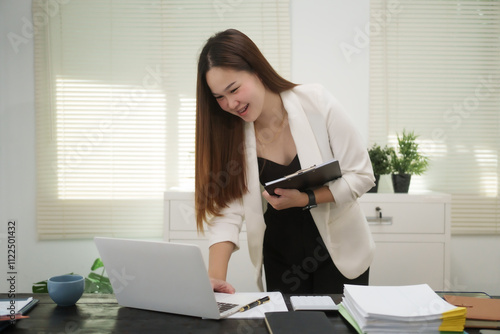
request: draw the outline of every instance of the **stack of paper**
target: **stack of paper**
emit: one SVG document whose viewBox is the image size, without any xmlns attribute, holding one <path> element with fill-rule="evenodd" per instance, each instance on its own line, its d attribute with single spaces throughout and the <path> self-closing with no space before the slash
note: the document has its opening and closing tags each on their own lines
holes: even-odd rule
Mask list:
<svg viewBox="0 0 500 334">
<path fill-rule="evenodd" d="M 401 286 L 368 286 L 344 285 L 344 297 L 339 309 L 340 313 L 354 326 L 359 333 L 437 333 L 444 332 L 463 333 L 466 313 L 466 308 L 453 306 L 441 298 L 426 284 L 421 285 Z"/>
</svg>

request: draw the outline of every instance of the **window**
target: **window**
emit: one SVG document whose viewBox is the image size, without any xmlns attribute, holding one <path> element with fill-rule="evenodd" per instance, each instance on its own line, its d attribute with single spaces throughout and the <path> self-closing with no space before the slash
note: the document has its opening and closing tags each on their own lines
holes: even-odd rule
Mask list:
<svg viewBox="0 0 500 334">
<path fill-rule="evenodd" d="M 37 161 L 37 211 L 38 235 L 42 239 L 87 238 L 96 235 L 131 237 L 160 237 L 163 232 L 163 192 L 169 188 L 192 189 L 194 184 L 194 139 L 196 68 L 198 55 L 205 40 L 216 32 L 229 28 L 240 29 L 253 39 L 276 69 L 288 78 L 290 67 L 289 7 L 288 0 L 246 2 L 221 0 L 157 1 L 125 0 L 120 1 L 90 0 L 76 0 L 61 2 L 34 0 L 33 5 L 35 28 L 35 42 Z"/>
<path fill-rule="evenodd" d="M 377 143 L 395 145 L 395 134 L 407 129 L 420 135 L 420 145 L 431 161 L 430 169 L 421 177 L 412 178 L 412 188 L 450 193 L 452 197 L 451 219 L 453 234 L 481 234 L 500 233 L 499 167 L 500 133 L 500 2 L 484 0 L 466 1 L 410 1 L 406 0 L 394 1 L 371 0 L 370 77 L 370 140 Z"/>
</svg>

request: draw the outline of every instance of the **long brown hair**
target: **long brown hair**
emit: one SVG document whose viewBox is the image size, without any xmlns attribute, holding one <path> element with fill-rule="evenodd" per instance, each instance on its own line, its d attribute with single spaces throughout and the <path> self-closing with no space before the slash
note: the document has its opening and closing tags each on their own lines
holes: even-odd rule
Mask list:
<svg viewBox="0 0 500 334">
<path fill-rule="evenodd" d="M 221 209 L 227 207 L 228 203 L 234 200 L 242 198 L 243 194 L 247 192 L 246 177 L 246 167 L 244 137 L 244 121 L 240 118 L 222 110 L 213 95 L 206 81 L 206 74 L 212 67 L 222 67 L 240 71 L 247 71 L 255 74 L 259 77 L 266 88 L 275 93 L 280 93 L 297 85 L 281 77 L 272 67 L 251 39 L 236 29 L 229 29 L 218 33 L 209 38 L 201 52 L 198 63 L 196 103 L 196 147 L 195 170 L 195 202 L 196 218 L 198 231 L 203 232 L 203 222 L 208 220 L 212 216 L 219 216 Z"/>
</svg>

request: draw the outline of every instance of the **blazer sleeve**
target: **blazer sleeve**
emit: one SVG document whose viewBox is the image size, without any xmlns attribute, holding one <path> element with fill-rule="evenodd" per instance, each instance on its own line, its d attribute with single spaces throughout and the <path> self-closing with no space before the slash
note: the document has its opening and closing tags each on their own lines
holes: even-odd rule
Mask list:
<svg viewBox="0 0 500 334">
<path fill-rule="evenodd" d="M 222 209 L 219 216 L 213 217 L 207 224 L 209 247 L 216 243 L 228 241 L 232 242 L 235 246 L 234 252 L 240 248 L 239 239 L 239 234 L 242 227 L 244 216 L 244 208 L 241 200 L 235 200 L 228 205 L 228 207 Z"/>
<path fill-rule="evenodd" d="M 322 88 L 320 91 L 320 96 L 318 100 L 322 104 L 322 108 L 326 113 L 326 122 L 330 146 L 334 156 L 339 162 L 343 176 L 335 181 L 329 183 L 329 187 L 334 197 L 336 204 L 341 205 L 355 200 L 365 193 L 375 185 L 373 171 L 369 155 L 361 136 L 354 125 L 352 121 L 342 106 L 334 96 L 329 93 L 326 89 Z"/>
</svg>

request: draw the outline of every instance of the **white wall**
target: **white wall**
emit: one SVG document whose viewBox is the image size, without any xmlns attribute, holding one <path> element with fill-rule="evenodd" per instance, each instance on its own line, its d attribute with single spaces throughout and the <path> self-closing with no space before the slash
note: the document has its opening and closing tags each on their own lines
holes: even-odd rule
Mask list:
<svg viewBox="0 0 500 334">
<path fill-rule="evenodd" d="M 338 98 L 354 121 L 364 139 L 368 142 L 369 79 L 368 74 L 369 61 L 368 44 L 365 48 L 359 47 L 360 52 L 347 58 L 340 45 L 356 45 L 357 31 L 364 28 L 369 21 L 369 0 L 348 1 L 333 0 L 291 0 L 292 42 L 292 81 L 299 83 L 317 82 L 322 84 Z"/>
<path fill-rule="evenodd" d="M 7 223 L 9 219 L 16 219 L 16 252 L 17 292 L 29 292 L 33 282 L 45 279 L 52 275 L 74 271 L 86 275 L 92 262 L 98 255 L 93 242 L 89 240 L 67 241 L 39 241 L 36 234 L 35 211 L 35 128 L 32 30 L 28 24 L 31 20 L 31 0 L 0 0 L 0 269 L 0 292 L 8 292 L 7 278 Z M 292 28 L 292 80 L 296 82 L 319 82 L 326 86 L 343 103 L 366 140 L 368 136 L 368 47 L 360 47 L 360 52 L 348 60 L 339 48 L 342 43 L 362 45 L 361 40 L 356 40 L 357 32 L 365 28 L 369 15 L 369 0 L 350 2 L 338 0 L 291 0 Z M 500 236 L 452 236 L 451 290 L 484 291 L 500 296 Z M 15 46 L 9 41 L 8 36 L 17 38 Z"/>
</svg>

